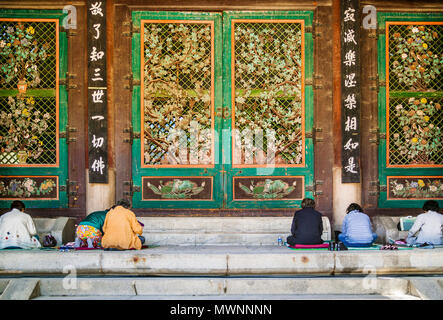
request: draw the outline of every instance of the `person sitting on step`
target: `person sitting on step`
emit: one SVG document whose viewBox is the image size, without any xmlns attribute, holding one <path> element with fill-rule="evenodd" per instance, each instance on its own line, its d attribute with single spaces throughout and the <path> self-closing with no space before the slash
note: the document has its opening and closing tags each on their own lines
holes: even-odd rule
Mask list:
<svg viewBox="0 0 443 320">
<path fill-rule="evenodd" d="M 364 213 L 360 205 L 355 203 L 351 203 L 348 207 L 346 211 L 347 213 L 343 221 L 342 228 L 342 232 L 338 235 L 338 239 L 347 247 L 370 247 L 377 238 L 377 234 L 372 231 L 372 227 L 371 222 L 369 216 Z"/>
<path fill-rule="evenodd" d="M 118 250 L 137 249 L 137 250 L 141 249 L 145 239 L 142 235 L 143 230 L 143 226 L 137 219 L 134 213 L 130 209 L 131 205 L 129 201 L 125 199 L 118 202 L 107 214 L 103 227 L 104 235 L 102 239 L 102 246 L 105 250 L 110 249 Z"/>
<path fill-rule="evenodd" d="M 287 237 L 287 243 L 291 246 L 295 246 L 296 244 L 311 245 L 322 244 L 323 242 L 321 237 L 323 232 L 323 227 L 322 214 L 315 210 L 315 201 L 310 198 L 306 198 L 302 200 L 301 205 L 302 209 L 295 212 L 292 222 L 291 229 L 291 235 Z"/>
<path fill-rule="evenodd" d="M 0 218 L 0 249 L 25 249 L 40 248 L 41 246 L 33 220 L 30 215 L 25 213 L 25 205 L 22 201 L 16 200 L 12 202 L 10 209 L 12 210 L 4 214 Z"/>
<path fill-rule="evenodd" d="M 429 200 L 424 203 L 422 208 L 426 213 L 419 214 L 416 219 L 415 222 L 409 231 L 406 241 L 408 245 L 421 245 L 427 243 L 431 245 L 439 245 L 443 244 L 443 236 L 442 232 L 443 220 L 443 214 L 438 213 L 439 209 L 439 205 L 437 201 L 433 200 Z"/>
</svg>

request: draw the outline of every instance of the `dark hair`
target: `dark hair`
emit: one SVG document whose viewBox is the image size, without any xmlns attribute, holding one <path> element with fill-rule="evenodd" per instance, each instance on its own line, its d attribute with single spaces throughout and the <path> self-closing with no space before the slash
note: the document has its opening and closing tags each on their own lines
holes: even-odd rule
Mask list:
<svg viewBox="0 0 443 320">
<path fill-rule="evenodd" d="M 360 205 L 359 205 L 355 203 L 351 203 L 346 210 L 346 213 L 348 213 L 355 210 L 359 210 L 358 211 L 363 213 L 364 212 Z"/>
<path fill-rule="evenodd" d="M 13 209 L 17 209 L 21 211 L 23 211 L 25 209 L 25 205 L 22 201 L 18 200 L 16 200 L 11 203 L 11 210 Z"/>
<path fill-rule="evenodd" d="M 425 202 L 422 208 L 425 211 L 436 211 L 436 213 L 439 209 L 439 205 L 437 201 L 433 200 L 429 200 Z"/>
<path fill-rule="evenodd" d="M 125 199 L 122 199 L 118 201 L 116 205 L 117 206 L 122 206 L 127 209 L 129 209 L 131 206 L 131 204 L 129 200 Z"/>
<path fill-rule="evenodd" d="M 315 201 L 313 199 L 309 198 L 304 198 L 301 203 L 301 207 L 304 209 L 305 208 L 315 208 Z"/>
</svg>

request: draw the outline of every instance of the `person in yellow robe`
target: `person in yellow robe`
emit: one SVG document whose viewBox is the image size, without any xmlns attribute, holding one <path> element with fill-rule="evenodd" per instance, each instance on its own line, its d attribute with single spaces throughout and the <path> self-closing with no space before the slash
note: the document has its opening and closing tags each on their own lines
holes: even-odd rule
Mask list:
<svg viewBox="0 0 443 320">
<path fill-rule="evenodd" d="M 106 249 L 116 249 L 121 250 L 134 249 L 138 250 L 142 248 L 142 237 L 137 236 L 142 234 L 143 228 L 141 224 L 138 221 L 135 215 L 130 209 L 130 203 L 126 200 L 121 200 L 107 213 L 103 228 L 104 235 L 102 239 L 102 247 Z"/>
</svg>

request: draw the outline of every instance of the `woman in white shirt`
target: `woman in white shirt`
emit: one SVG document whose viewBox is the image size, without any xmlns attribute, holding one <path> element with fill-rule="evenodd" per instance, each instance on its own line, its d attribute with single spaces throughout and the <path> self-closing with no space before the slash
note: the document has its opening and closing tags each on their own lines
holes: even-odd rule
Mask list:
<svg viewBox="0 0 443 320">
<path fill-rule="evenodd" d="M 16 248 L 29 249 L 42 247 L 38 240 L 37 232 L 33 220 L 29 214 L 24 213 L 25 206 L 23 202 L 17 200 L 12 202 L 10 211 L 0 216 L 0 249 L 11 248 Z"/>
<path fill-rule="evenodd" d="M 424 204 L 422 209 L 426 212 L 425 213 L 418 215 L 414 224 L 409 231 L 408 236 L 406 242 L 411 245 L 418 244 L 422 244 L 426 243 L 434 245 L 439 245 L 443 244 L 442 228 L 443 222 L 443 215 L 438 213 L 439 209 L 439 205 L 437 201 L 431 200 L 427 200 Z"/>
</svg>

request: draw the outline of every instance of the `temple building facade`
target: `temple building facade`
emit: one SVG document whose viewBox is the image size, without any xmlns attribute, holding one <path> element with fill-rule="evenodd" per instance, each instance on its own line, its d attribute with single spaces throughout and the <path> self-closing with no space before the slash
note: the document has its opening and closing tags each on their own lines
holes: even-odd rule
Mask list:
<svg viewBox="0 0 443 320">
<path fill-rule="evenodd" d="M 315 199 L 317 209 L 330 219 L 332 226 L 339 226 L 350 203 L 359 203 L 368 215 L 417 215 L 425 200 L 434 199 L 443 204 L 443 3 L 439 1 L 415 1 L 343 0 L 294 1 L 284 0 L 184 0 L 0 1 L 0 209 L 5 213 L 14 199 L 23 200 L 33 217 L 65 216 L 80 219 L 92 211 L 106 209 L 122 198 L 129 199 L 137 216 L 176 217 L 253 217 L 292 216 L 306 196 Z"/>
</svg>

